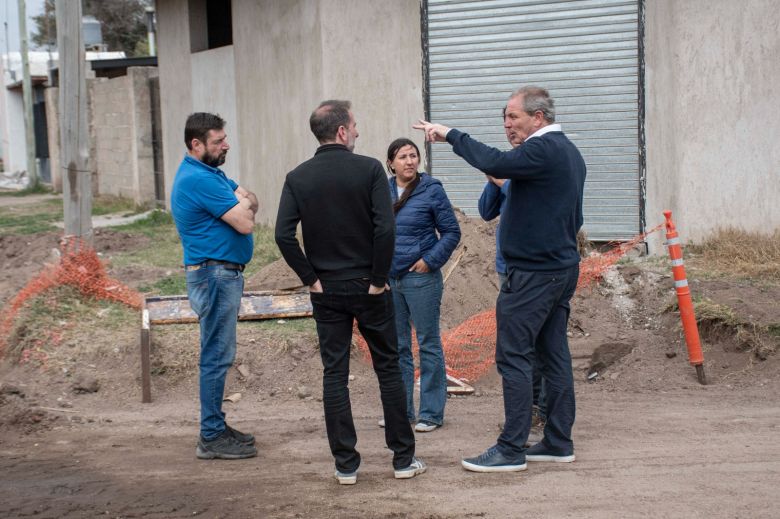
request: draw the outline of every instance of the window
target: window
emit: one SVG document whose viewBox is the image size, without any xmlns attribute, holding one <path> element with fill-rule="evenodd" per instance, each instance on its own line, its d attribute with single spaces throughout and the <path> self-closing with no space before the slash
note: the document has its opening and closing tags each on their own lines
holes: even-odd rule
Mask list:
<svg viewBox="0 0 780 519">
<path fill-rule="evenodd" d="M 197 52 L 225 46 L 232 45 L 232 12 L 230 0 L 189 0 L 189 14 L 190 30 L 191 52 Z"/>
</svg>

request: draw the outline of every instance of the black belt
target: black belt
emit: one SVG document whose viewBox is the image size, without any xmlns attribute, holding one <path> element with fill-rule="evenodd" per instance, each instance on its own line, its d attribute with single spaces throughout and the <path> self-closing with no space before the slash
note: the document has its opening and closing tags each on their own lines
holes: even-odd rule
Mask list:
<svg viewBox="0 0 780 519">
<path fill-rule="evenodd" d="M 245 268 L 245 264 L 240 264 L 219 260 L 207 260 L 199 264 L 185 266 L 185 270 L 190 271 L 194 271 L 199 269 L 203 267 L 218 266 L 222 266 L 228 270 L 237 270 L 243 272 Z"/>
</svg>

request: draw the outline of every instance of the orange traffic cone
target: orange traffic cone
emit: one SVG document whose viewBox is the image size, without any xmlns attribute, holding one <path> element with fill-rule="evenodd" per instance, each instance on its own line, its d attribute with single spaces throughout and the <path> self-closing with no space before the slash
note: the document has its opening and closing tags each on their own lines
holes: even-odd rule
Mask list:
<svg viewBox="0 0 780 519">
<path fill-rule="evenodd" d="M 679 236 L 671 218 L 672 212 L 667 210 L 663 212 L 665 219 L 666 235 L 672 267 L 675 287 L 690 363 L 695 367 L 698 381 L 705 386 L 706 380 L 703 364 L 703 355 L 693 306 L 683 261 Z"/>
</svg>

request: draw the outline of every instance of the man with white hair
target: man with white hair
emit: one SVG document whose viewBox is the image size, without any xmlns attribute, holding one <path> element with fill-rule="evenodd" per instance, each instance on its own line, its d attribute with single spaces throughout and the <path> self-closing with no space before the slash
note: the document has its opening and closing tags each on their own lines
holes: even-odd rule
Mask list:
<svg viewBox="0 0 780 519">
<path fill-rule="evenodd" d="M 555 122 L 554 102 L 545 88 L 529 86 L 518 89 L 511 95 L 506 108 L 504 127 L 513 150 L 504 151 L 482 144 L 461 131 L 422 120 L 413 127 L 424 131 L 428 142 L 447 142 L 453 146 L 453 151 L 482 172 L 497 179 L 511 179 L 507 204 L 502 216 L 500 233 L 501 253 L 507 265 L 507 278 L 498 297 L 496 308 L 497 326 L 496 364 L 503 383 L 505 425 L 496 443 L 477 457 L 462 459 L 463 468 L 478 472 L 501 472 L 526 470 L 526 461 L 572 462 L 575 458 L 571 432 L 575 417 L 575 402 L 572 367 L 567 338 L 567 325 L 572 297 L 578 280 L 580 258 L 577 248 L 577 233 L 583 222 L 582 205 L 586 166 L 580 153 Z M 547 421 L 542 442 L 525 449 L 532 421 L 532 367 L 536 361 L 546 384 Z"/>
</svg>

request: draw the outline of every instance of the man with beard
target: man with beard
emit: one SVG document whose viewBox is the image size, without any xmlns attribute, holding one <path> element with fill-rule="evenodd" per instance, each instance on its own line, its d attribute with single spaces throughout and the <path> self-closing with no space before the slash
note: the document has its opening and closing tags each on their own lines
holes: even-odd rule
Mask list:
<svg viewBox="0 0 780 519">
<path fill-rule="evenodd" d="M 171 194 L 171 209 L 182 244 L 189 302 L 200 322 L 200 374 L 199 378 L 201 410 L 200 435 L 195 454 L 200 459 L 236 459 L 252 457 L 257 454 L 253 435 L 240 432 L 226 424 L 222 404 L 226 375 L 234 360 L 236 349 L 236 326 L 244 282 L 242 271 L 253 255 L 253 227 L 258 205 L 256 196 L 228 178 L 218 167 L 223 164 L 229 147 L 224 129 L 225 123 L 218 115 L 207 113 L 193 113 L 186 120 L 184 138 L 188 151 L 178 169 Z"/>
</svg>

